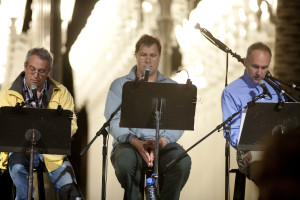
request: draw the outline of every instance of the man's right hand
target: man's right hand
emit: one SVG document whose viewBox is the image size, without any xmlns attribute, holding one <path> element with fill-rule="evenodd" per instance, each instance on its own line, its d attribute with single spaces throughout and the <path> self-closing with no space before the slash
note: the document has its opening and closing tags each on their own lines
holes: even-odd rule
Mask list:
<svg viewBox="0 0 300 200">
<path fill-rule="evenodd" d="M 245 174 L 247 173 L 247 168 L 250 163 L 252 159 L 252 156 L 251 151 L 244 151 L 238 150 L 237 153 L 237 161 L 239 168 L 240 171 Z"/>
<path fill-rule="evenodd" d="M 147 140 L 146 141 L 140 140 L 138 138 L 134 138 L 130 141 L 131 145 L 132 145 L 137 149 L 139 153 L 142 157 L 146 163 L 148 167 L 152 167 L 153 166 L 154 156 L 154 151 L 155 143 L 153 141 Z M 150 150 L 150 152 L 147 151 Z"/>
</svg>

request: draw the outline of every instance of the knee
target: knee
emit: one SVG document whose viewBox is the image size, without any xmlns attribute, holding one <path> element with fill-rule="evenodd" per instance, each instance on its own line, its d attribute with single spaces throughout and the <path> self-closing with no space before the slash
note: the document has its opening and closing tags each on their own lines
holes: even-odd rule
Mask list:
<svg viewBox="0 0 300 200">
<path fill-rule="evenodd" d="M 176 170 L 180 173 L 185 174 L 190 172 L 191 166 L 191 159 L 189 155 L 184 156 L 182 159 L 181 158 L 175 166 Z"/>
<path fill-rule="evenodd" d="M 118 149 L 113 156 L 112 163 L 114 167 L 116 175 L 119 177 L 130 176 L 134 176 L 139 169 L 142 164 L 141 158 L 139 156 L 132 148 L 133 147 L 125 147 L 127 148 Z"/>
<path fill-rule="evenodd" d="M 136 168 L 133 163 L 127 162 L 124 161 L 124 160 L 120 160 L 115 163 L 115 172 L 118 177 L 122 177 L 126 176 L 131 175 L 133 174 Z"/>
<path fill-rule="evenodd" d="M 13 164 L 15 165 L 11 165 L 9 166 L 10 170 L 10 173 L 14 174 L 24 172 L 25 168 L 25 166 L 21 164 Z"/>
</svg>

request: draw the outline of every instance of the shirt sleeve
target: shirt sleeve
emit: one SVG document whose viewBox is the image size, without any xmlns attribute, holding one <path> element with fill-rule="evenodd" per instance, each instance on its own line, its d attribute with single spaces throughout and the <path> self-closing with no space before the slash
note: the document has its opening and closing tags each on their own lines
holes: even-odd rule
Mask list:
<svg viewBox="0 0 300 200">
<path fill-rule="evenodd" d="M 60 101 L 60 105 L 61 105 L 63 109 L 72 111 L 73 114 L 71 124 L 71 136 L 73 136 L 76 132 L 78 128 L 77 123 L 77 118 L 75 112 L 75 105 L 74 100 L 72 96 L 69 92 L 65 86 L 61 85 L 60 88 L 61 92 Z"/>
<path fill-rule="evenodd" d="M 221 105 L 222 105 L 223 121 L 225 121 L 235 113 L 239 111 L 242 108 L 240 102 L 239 103 L 238 99 L 235 99 L 232 94 L 225 89 L 222 94 Z M 230 142 L 232 146 L 236 149 L 237 149 L 238 141 L 239 137 L 239 133 L 241 118 L 241 114 L 239 114 L 233 118 L 229 123 L 230 127 Z M 226 133 L 224 129 L 224 137 L 226 137 Z"/>
<path fill-rule="evenodd" d="M 114 81 L 110 87 L 106 101 L 104 115 L 107 121 L 111 116 L 117 109 L 121 104 L 122 88 L 122 84 L 116 81 Z M 134 133 L 128 128 L 121 127 L 119 126 L 120 122 L 120 118 L 121 112 L 120 109 L 111 120 L 108 129 L 109 133 L 119 142 L 126 143 L 124 142 L 129 142 L 135 137 L 136 137 Z"/>
</svg>

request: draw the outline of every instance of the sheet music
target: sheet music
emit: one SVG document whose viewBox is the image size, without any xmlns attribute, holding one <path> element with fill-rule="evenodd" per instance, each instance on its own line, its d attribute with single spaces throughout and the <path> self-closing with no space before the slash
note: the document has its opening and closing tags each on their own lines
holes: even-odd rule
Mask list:
<svg viewBox="0 0 300 200">
<path fill-rule="evenodd" d="M 243 109 L 241 113 L 241 119 L 239 132 L 238 145 L 240 140 L 242 130 L 243 128 L 245 117 L 246 117 L 247 109 Z"/>
</svg>

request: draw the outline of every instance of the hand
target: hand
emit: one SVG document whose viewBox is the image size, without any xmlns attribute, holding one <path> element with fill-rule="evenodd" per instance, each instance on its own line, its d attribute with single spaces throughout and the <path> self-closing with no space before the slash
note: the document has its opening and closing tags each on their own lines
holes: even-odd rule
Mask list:
<svg viewBox="0 0 300 200">
<path fill-rule="evenodd" d="M 159 148 L 160 150 L 164 148 L 168 143 L 165 137 L 160 137 L 159 142 Z"/>
<path fill-rule="evenodd" d="M 142 157 L 146 163 L 148 167 L 152 167 L 153 165 L 154 158 L 154 154 L 155 142 L 149 140 L 143 141 L 137 138 L 134 138 L 130 141 L 131 145 L 132 145 L 137 149 L 139 153 Z M 149 152 L 148 153 L 148 148 L 151 151 Z"/>
<path fill-rule="evenodd" d="M 146 144 L 144 144 L 146 150 L 147 148 L 149 151 L 149 148 L 153 149 L 154 152 L 155 148 L 155 140 L 146 140 Z M 167 138 L 161 137 L 159 140 L 159 150 L 163 149 L 168 143 L 166 139 Z"/>
<path fill-rule="evenodd" d="M 252 159 L 252 156 L 251 151 L 241 151 L 241 156 L 243 161 L 246 166 L 248 166 Z"/>
</svg>

